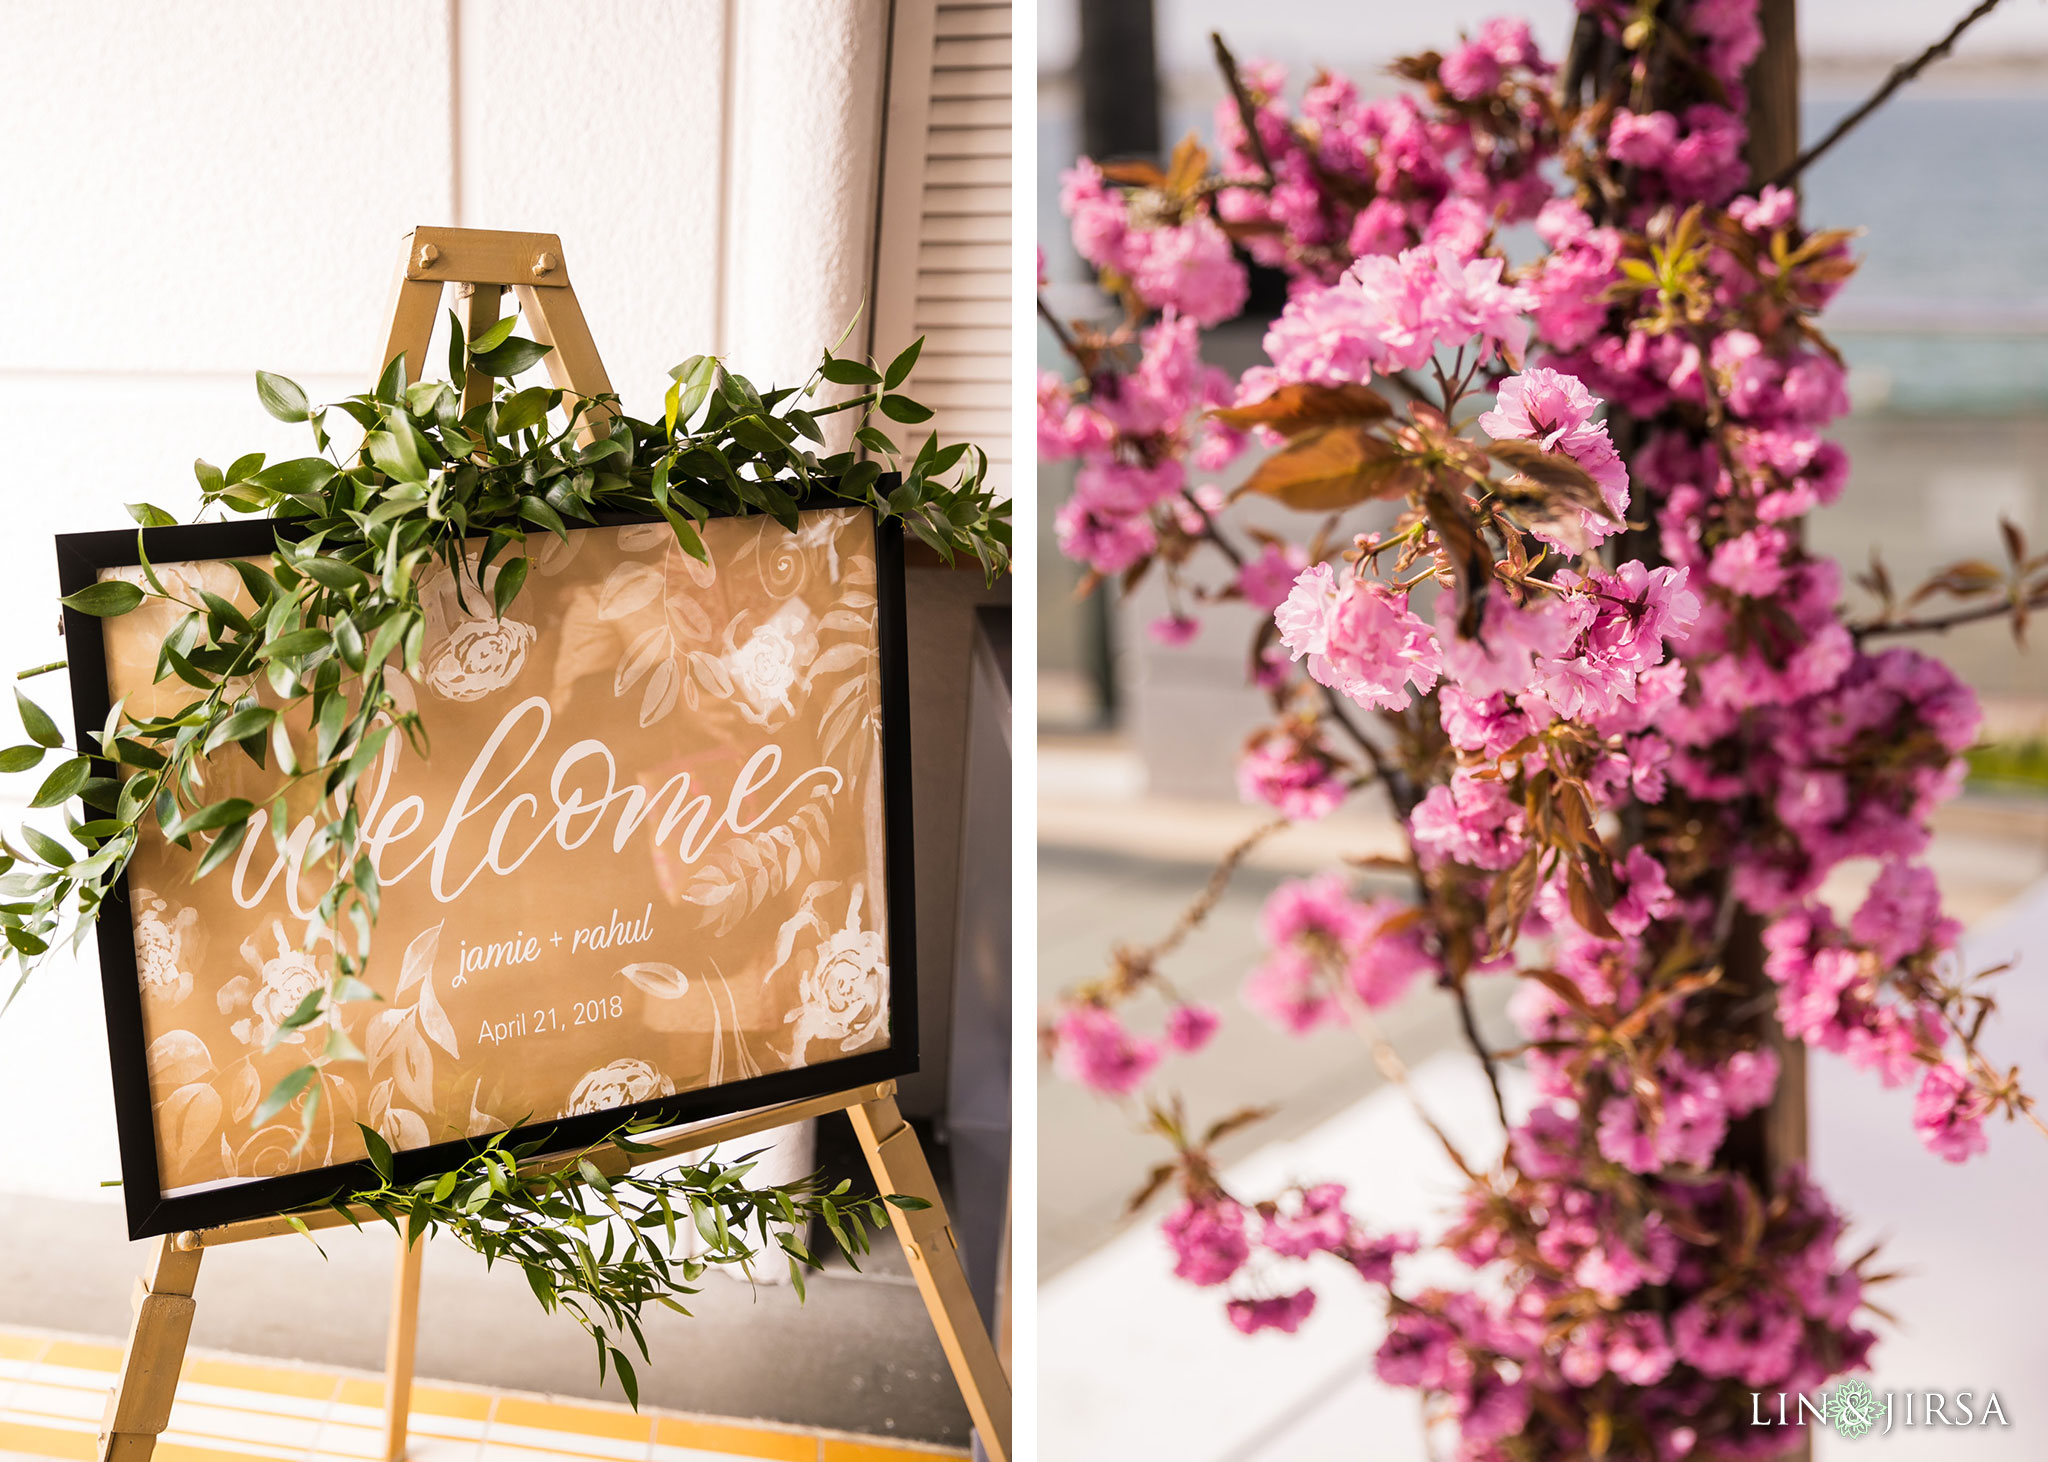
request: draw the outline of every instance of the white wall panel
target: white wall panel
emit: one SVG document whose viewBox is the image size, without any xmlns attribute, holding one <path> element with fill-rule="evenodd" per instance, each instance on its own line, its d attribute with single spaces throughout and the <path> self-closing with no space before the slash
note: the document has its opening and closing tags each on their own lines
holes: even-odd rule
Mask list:
<svg viewBox="0 0 2048 1462">
<path fill-rule="evenodd" d="M 743 0 L 736 12 L 725 316 L 722 347 L 747 374 L 781 383 L 798 379 L 866 304 L 872 257 L 888 10 L 885 0 Z M 855 353 L 868 332 L 864 321 L 845 349 Z"/>
<path fill-rule="evenodd" d="M 615 389 L 635 415 L 657 415 L 669 368 L 692 354 L 714 349 L 724 188 L 722 161 L 728 7 L 724 0 L 456 0 L 460 43 L 460 225 L 559 234 L 572 280 Z"/>
<path fill-rule="evenodd" d="M 412 0 L 139 4 L 100 0 L 7 0 L 0 4 L 0 137 L 7 139 L 0 263 L 5 325 L 0 331 L 0 369 L 251 372 L 258 365 L 288 372 L 370 370 L 400 234 L 418 222 L 443 220 L 448 210 L 451 117 L 445 8 Z"/>
</svg>

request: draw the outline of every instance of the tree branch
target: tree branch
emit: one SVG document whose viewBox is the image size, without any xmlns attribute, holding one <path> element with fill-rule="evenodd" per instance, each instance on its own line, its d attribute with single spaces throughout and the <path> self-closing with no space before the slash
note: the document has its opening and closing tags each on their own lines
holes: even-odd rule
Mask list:
<svg viewBox="0 0 2048 1462">
<path fill-rule="evenodd" d="M 1918 74 L 1936 61 L 1947 57 L 1960 37 L 1974 24 L 1996 8 L 2001 0 L 1983 0 L 1953 26 L 1946 35 L 1912 60 L 1898 64 L 1872 95 L 1835 125 L 1818 143 L 1807 149 L 1759 186 L 1783 186 L 1795 179 Z"/>
<path fill-rule="evenodd" d="M 2030 610 L 2048 607 L 2048 588 L 2027 597 L 2020 606 L 2009 598 L 1974 608 L 1956 611 L 1949 614 L 1917 619 L 1875 621 L 1849 626 L 1852 636 L 1859 644 L 1867 638 L 1918 633 L 1945 633 L 1950 629 L 2011 614 L 2020 607 Z"/>
<path fill-rule="evenodd" d="M 1278 180 L 1257 125 L 1257 109 L 1243 80 L 1236 61 L 1219 32 L 1212 32 L 1210 37 L 1214 56 L 1234 99 L 1241 123 L 1247 135 L 1247 147 L 1265 175 L 1266 187 L 1272 188 Z"/>
</svg>

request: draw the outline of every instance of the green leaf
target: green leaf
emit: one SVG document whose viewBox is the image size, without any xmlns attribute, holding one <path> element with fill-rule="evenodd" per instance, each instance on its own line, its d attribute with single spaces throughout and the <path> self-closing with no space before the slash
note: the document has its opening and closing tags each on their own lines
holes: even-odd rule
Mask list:
<svg viewBox="0 0 2048 1462">
<path fill-rule="evenodd" d="M 516 597 L 527 578 L 531 561 L 523 556 L 507 563 L 500 569 L 493 585 L 494 604 L 498 616 L 502 617 Z"/>
<path fill-rule="evenodd" d="M 400 431 L 379 431 L 370 433 L 364 443 L 373 465 L 398 482 L 425 482 L 427 473 L 410 430 Z"/>
<path fill-rule="evenodd" d="M 395 404 L 404 390 L 408 377 L 405 353 L 400 351 L 387 365 L 379 379 L 374 395 L 377 400 Z"/>
<path fill-rule="evenodd" d="M 204 752 L 209 756 L 226 745 L 266 733 L 278 716 L 277 710 L 261 706 L 250 706 L 236 712 L 217 724 L 204 743 Z"/>
<path fill-rule="evenodd" d="M 269 414 L 281 421 L 296 423 L 308 420 L 310 412 L 308 399 L 302 388 L 288 378 L 259 370 L 255 376 L 259 399 Z"/>
<path fill-rule="evenodd" d="M 317 492 L 336 476 L 333 464 L 321 457 L 307 457 L 274 464 L 255 475 L 251 480 L 256 486 L 288 496 Z"/>
<path fill-rule="evenodd" d="M 896 1194 L 885 1195 L 885 1202 L 903 1211 L 921 1211 L 932 1207 L 930 1201 L 920 1197 Z"/>
<path fill-rule="evenodd" d="M 894 391 L 909 377 L 921 353 L 925 338 L 921 336 L 915 340 L 893 360 L 885 372 L 883 383 L 885 390 Z"/>
<path fill-rule="evenodd" d="M 61 805 L 75 796 L 91 774 L 91 759 L 83 756 L 72 758 L 61 763 L 49 774 L 29 804 L 33 808 L 47 808 Z"/>
<path fill-rule="evenodd" d="M 203 459 L 195 459 L 194 472 L 204 495 L 211 496 L 218 494 L 225 486 L 225 478 L 222 470 Z"/>
<path fill-rule="evenodd" d="M 518 316 L 514 314 L 502 317 L 470 343 L 469 349 L 474 353 L 488 353 L 506 342 L 518 322 Z"/>
<path fill-rule="evenodd" d="M 303 1093 L 316 1076 L 317 1070 L 313 1065 L 304 1065 L 294 1070 L 277 1083 L 264 1098 L 251 1117 L 251 1127 L 260 1127 L 274 1117 Z"/>
<path fill-rule="evenodd" d="M 15 695 L 18 709 L 25 730 L 33 741 L 45 747 L 60 747 L 64 739 L 54 720 L 17 688 Z"/>
<path fill-rule="evenodd" d="M 553 403 L 554 393 L 549 387 L 535 386 L 520 390 L 497 407 L 496 432 L 507 436 L 542 423 Z"/>
<path fill-rule="evenodd" d="M 846 358 L 828 356 L 821 367 L 821 373 L 825 380 L 837 384 L 870 386 L 880 384 L 884 376 L 867 364 Z"/>
<path fill-rule="evenodd" d="M 488 375 L 501 378 L 512 378 L 530 368 L 551 352 L 552 347 L 528 339 L 516 337 L 507 339 L 493 348 L 480 351 L 472 350 L 471 357 L 472 365 Z"/>
<path fill-rule="evenodd" d="M 519 516 L 551 531 L 566 540 L 566 527 L 558 513 L 542 498 L 530 495 L 519 498 Z"/>
<path fill-rule="evenodd" d="M 371 1162 L 381 1177 L 387 1184 L 393 1180 L 394 1168 L 392 1151 L 385 1139 L 371 1127 L 358 1123 Z"/>
<path fill-rule="evenodd" d="M 149 503 L 133 503 L 124 505 L 132 519 L 144 527 L 159 527 L 176 526 L 177 520 L 168 512 Z"/>
<path fill-rule="evenodd" d="M 145 596 L 140 586 L 123 580 L 104 580 L 59 600 L 66 606 L 95 617 L 115 617 L 129 613 L 141 604 Z"/>
<path fill-rule="evenodd" d="M 24 825 L 20 830 L 21 837 L 42 862 L 52 867 L 65 868 L 71 866 L 76 860 L 72 851 L 62 843 L 31 826 Z"/>
<path fill-rule="evenodd" d="M 181 818 L 170 828 L 165 830 L 166 836 L 175 841 L 196 832 L 211 830 L 246 822 L 257 810 L 250 801 L 240 798 L 228 798 L 201 807 Z"/>
<path fill-rule="evenodd" d="M 16 774 L 36 767 L 47 753 L 46 748 L 36 745 L 20 745 L 0 751 L 0 774 Z"/>
<path fill-rule="evenodd" d="M 195 876 L 203 877 L 222 864 L 237 851 L 247 834 L 248 826 L 246 822 L 236 824 L 225 829 L 208 846 L 195 869 Z"/>
<path fill-rule="evenodd" d="M 933 414 L 932 410 L 909 398 L 896 395 L 886 395 L 881 399 L 880 408 L 884 415 L 897 422 L 908 424 L 923 422 L 931 418 Z"/>
</svg>

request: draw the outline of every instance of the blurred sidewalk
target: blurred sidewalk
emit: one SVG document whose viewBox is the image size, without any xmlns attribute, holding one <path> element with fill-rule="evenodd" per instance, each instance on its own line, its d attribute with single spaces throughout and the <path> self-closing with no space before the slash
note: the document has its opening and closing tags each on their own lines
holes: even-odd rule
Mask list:
<svg viewBox="0 0 2048 1462">
<path fill-rule="evenodd" d="M 894 1444 L 806 1429 L 735 1425 L 715 1419 L 472 1388 L 425 1385 L 413 1389 L 406 1456 L 413 1462 L 566 1462 L 578 1458 L 616 1459 L 620 1462 L 916 1462 L 920 1459 L 966 1456 L 965 1451 Z M 185 1362 L 169 1428 L 155 1448 L 157 1462 L 204 1462 L 225 1457 L 265 1462 L 381 1462 L 384 1446 L 382 1377 L 195 1354 Z M 31 1332 L 0 1330 L 0 1458 L 90 1459 L 119 1348 Z"/>
<path fill-rule="evenodd" d="M 1243 1339 L 1226 1325 L 1219 1295 L 1174 1281 L 1154 1202 L 1142 1220 L 1122 1219 L 1122 1199 L 1163 1154 L 1110 1105 L 1047 1076 L 1041 1081 L 1041 1378 L 1046 1456 L 1073 1462 L 1165 1455 L 1200 1462 L 1423 1462 L 1417 1397 L 1378 1385 L 1370 1370 L 1382 1323 L 1371 1292 L 1334 1271 L 1319 1284 L 1318 1310 L 1297 1335 Z M 1990 1155 L 1956 1168 L 1926 1154 L 1911 1131 L 1912 1089 L 1892 1091 L 1824 1054 L 1812 1063 L 1812 1142 L 1816 1173 L 1855 1222 L 1850 1243 L 1884 1240 L 1885 1267 L 1908 1271 L 1875 1296 L 1903 1325 L 1883 1326 L 1875 1388 L 1997 1391 L 2008 1410 L 2048 1368 L 2048 1337 L 2034 1321 L 2048 1298 L 2048 1274 L 2038 1262 L 2038 1211 L 2048 1192 L 2048 1141 L 2027 1127 L 1994 1129 Z M 1176 1071 L 1200 1120 L 1249 1102 L 1282 1101 L 1283 1113 L 1224 1145 L 1228 1181 L 1254 1192 L 1297 1179 L 1346 1181 L 1370 1224 L 1438 1229 L 1459 1181 L 1399 1090 L 1379 1089 L 1357 1038 L 1330 1031 L 1300 1042 L 1267 1031 L 1235 1008 L 1234 987 L 1258 955 L 1257 906 L 1274 882 L 1392 842 L 1386 816 L 1289 831 L 1255 854 L 1202 935 L 1168 964 L 1181 988 L 1236 1012 L 1213 1049 Z M 1140 768 L 1112 739 L 1052 741 L 1041 750 L 1041 1003 L 1063 984 L 1098 973 L 1111 942 L 1155 938 L 1202 885 L 1208 864 L 1263 819 L 1260 809 L 1145 798 Z M 1944 811 L 1929 859 L 1955 913 L 1973 925 L 1967 953 L 1978 966 L 2018 958 L 2003 980 L 1990 1056 L 2019 1064 L 2048 1090 L 2048 806 L 1966 801 Z M 1458 1040 L 1445 1002 L 1420 991 L 1387 1022 L 1389 1036 L 1414 1067 L 1414 1093 L 1461 1146 L 1481 1151 L 1498 1137 L 1483 1083 Z M 1895 1432 L 1885 1457 L 1988 1461 L 2042 1455 L 2024 1419 L 2007 1432 Z M 1873 869 L 1854 869 L 1830 883 L 1828 897 L 1853 907 Z M 1498 1030 L 1498 1001 L 1482 1018 Z"/>
</svg>

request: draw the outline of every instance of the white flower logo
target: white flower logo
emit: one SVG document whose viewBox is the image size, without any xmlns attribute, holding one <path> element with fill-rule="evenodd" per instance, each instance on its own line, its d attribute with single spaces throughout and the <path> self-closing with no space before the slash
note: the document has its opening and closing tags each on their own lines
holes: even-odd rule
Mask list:
<svg viewBox="0 0 2048 1462">
<path fill-rule="evenodd" d="M 524 666 L 527 650 L 537 634 L 533 626 L 514 620 L 469 619 L 456 624 L 439 653 L 433 657 L 426 671 L 427 684 L 442 698 L 460 702 L 479 700 L 515 680 Z"/>
<path fill-rule="evenodd" d="M 744 641 L 736 642 L 736 632 L 745 616 L 735 620 L 726 630 L 726 651 L 721 664 L 731 680 L 741 712 L 753 723 L 767 726 L 773 713 L 794 714 L 791 692 L 807 682 L 809 666 L 818 653 L 818 640 L 808 607 L 801 600 L 792 600 L 756 628 Z"/>
<path fill-rule="evenodd" d="M 279 919 L 272 918 L 267 929 L 277 953 L 266 960 L 259 939 L 262 929 L 242 941 L 240 952 L 252 974 L 237 977 L 222 988 L 217 999 L 224 1015 L 246 1002 L 250 1013 L 231 1027 L 232 1035 L 246 1044 L 266 1049 L 309 993 L 326 984 L 326 973 L 312 955 L 295 947 Z M 323 1031 L 324 1016 L 281 1036 L 280 1044 L 302 1044 L 311 1033 Z"/>
<path fill-rule="evenodd" d="M 815 1040 L 836 1041 L 841 1052 L 850 1052 L 871 1042 L 885 1028 L 888 1012 L 888 967 L 882 933 L 861 928 L 862 886 L 856 885 L 852 891 L 846 923 L 818 948 L 813 965 L 799 979 L 800 1007 L 786 1018 L 795 1024 L 791 1056 L 793 1066 L 807 1065 L 809 1047 Z"/>
<path fill-rule="evenodd" d="M 586 1073 L 573 1088 L 561 1116 L 570 1117 L 611 1110 L 674 1095 L 674 1084 L 646 1061 L 624 1058 Z"/>
<path fill-rule="evenodd" d="M 194 980 L 187 945 L 199 920 L 199 910 L 188 906 L 179 908 L 170 918 L 164 917 L 172 905 L 149 889 L 136 888 L 134 899 L 137 910 L 134 921 L 139 980 L 145 995 L 171 1005 L 179 1004 L 190 994 Z"/>
</svg>

